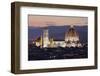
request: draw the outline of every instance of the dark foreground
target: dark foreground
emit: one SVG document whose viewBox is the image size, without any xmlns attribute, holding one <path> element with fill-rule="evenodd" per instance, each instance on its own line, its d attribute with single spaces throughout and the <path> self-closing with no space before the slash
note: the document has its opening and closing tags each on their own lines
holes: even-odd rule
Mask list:
<svg viewBox="0 0 100 76">
<path fill-rule="evenodd" d="M 31 45 L 29 45 L 28 50 L 28 60 L 47 60 L 60 59 L 75 59 L 84 58 L 88 58 L 88 48 L 86 46 L 79 48 L 72 48 L 74 47 L 70 48 L 64 48 L 60 47 L 56 48 L 41 48 Z"/>
</svg>

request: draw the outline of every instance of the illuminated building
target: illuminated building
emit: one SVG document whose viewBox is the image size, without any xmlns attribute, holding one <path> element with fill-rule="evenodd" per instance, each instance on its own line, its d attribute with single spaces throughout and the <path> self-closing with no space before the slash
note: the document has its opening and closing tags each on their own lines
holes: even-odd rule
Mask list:
<svg viewBox="0 0 100 76">
<path fill-rule="evenodd" d="M 55 40 L 54 43 L 54 47 L 66 47 L 66 44 L 64 40 Z"/>
<path fill-rule="evenodd" d="M 38 37 L 35 41 L 36 46 L 41 47 L 41 49 L 43 45 L 43 41 L 42 36 L 40 37 Z"/>
<path fill-rule="evenodd" d="M 82 46 L 79 40 L 79 36 L 74 27 L 75 26 L 71 26 L 69 30 L 68 31 L 67 33 L 66 31 L 65 37 L 66 47 L 81 47 Z"/>
<path fill-rule="evenodd" d="M 36 46 L 40 46 L 42 48 L 46 48 L 50 47 L 48 48 L 59 47 L 82 47 L 82 44 L 80 43 L 79 36 L 74 27 L 75 26 L 71 26 L 68 31 L 68 32 L 65 33 L 65 39 L 61 40 L 54 40 L 53 38 L 49 38 L 49 35 L 47 27 L 43 29 L 43 33 L 41 37 L 37 38 L 35 42 L 36 44 Z"/>
<path fill-rule="evenodd" d="M 54 47 L 54 39 L 52 38 L 50 38 L 50 42 L 49 47 Z"/>
<path fill-rule="evenodd" d="M 48 29 L 46 28 L 48 27 L 44 28 L 43 33 L 43 47 L 48 47 L 50 43 L 49 40 Z"/>
</svg>

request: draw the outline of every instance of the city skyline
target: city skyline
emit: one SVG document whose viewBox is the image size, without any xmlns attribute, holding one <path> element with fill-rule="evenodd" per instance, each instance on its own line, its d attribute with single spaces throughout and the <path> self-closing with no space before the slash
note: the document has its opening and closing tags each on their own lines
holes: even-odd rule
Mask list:
<svg viewBox="0 0 100 76">
<path fill-rule="evenodd" d="M 35 15 L 36 16 L 32 15 L 29 15 L 28 18 L 28 59 L 29 61 L 34 60 L 43 60 L 66 59 L 73 59 L 84 58 L 88 58 L 88 18 L 84 17 L 70 17 L 66 16 L 68 17 L 60 16 L 50 16 L 44 15 L 46 16 L 40 15 L 42 16 L 38 15 L 39 16 Z"/>
<path fill-rule="evenodd" d="M 55 39 L 59 39 L 63 40 L 65 36 L 66 35 L 64 35 L 66 31 L 69 31 L 67 30 L 71 27 L 69 26 L 49 26 L 48 28 L 49 32 L 49 36 L 50 38 L 53 37 Z M 37 28 L 32 27 L 28 27 L 28 37 L 29 41 L 34 40 L 36 40 L 36 38 L 40 37 L 44 28 L 39 27 Z M 80 41 L 83 42 L 87 42 L 88 36 L 86 35 L 88 35 L 87 31 L 88 33 L 88 27 L 86 26 L 81 27 L 79 26 L 75 26 L 76 31 L 79 33 L 80 37 Z M 59 35 L 60 35 L 60 36 L 59 37 Z"/>
</svg>

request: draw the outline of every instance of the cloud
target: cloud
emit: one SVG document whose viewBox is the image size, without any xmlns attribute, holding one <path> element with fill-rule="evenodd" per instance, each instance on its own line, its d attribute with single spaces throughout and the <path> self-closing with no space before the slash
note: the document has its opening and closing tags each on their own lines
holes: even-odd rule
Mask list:
<svg viewBox="0 0 100 76">
<path fill-rule="evenodd" d="M 65 16 L 52 16 L 48 15 L 48 16 L 43 15 L 45 16 L 41 15 L 29 15 L 28 18 L 28 22 L 29 26 L 36 27 L 44 27 L 52 25 L 53 26 L 59 26 L 68 25 L 72 25 L 83 26 L 88 24 L 88 18 L 86 17 L 79 17 Z"/>
</svg>

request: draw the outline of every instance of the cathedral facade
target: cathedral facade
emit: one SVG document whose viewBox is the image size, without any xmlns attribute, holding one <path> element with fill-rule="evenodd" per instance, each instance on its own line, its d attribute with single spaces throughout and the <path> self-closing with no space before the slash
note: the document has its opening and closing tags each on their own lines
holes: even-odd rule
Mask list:
<svg viewBox="0 0 100 76">
<path fill-rule="evenodd" d="M 43 34 L 41 36 L 40 38 L 39 36 L 38 40 L 37 38 L 34 43 L 37 45 L 35 46 L 38 46 L 42 48 L 47 48 L 47 47 L 51 48 L 58 47 L 82 47 L 82 43 L 81 45 L 79 38 L 79 35 L 76 31 L 74 27 L 75 26 L 70 26 L 69 30 L 67 30 L 69 31 L 65 33 L 65 39 L 63 40 L 54 40 L 53 38 L 49 38 L 49 36 L 48 29 L 46 28 L 43 29 Z"/>
</svg>

